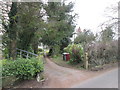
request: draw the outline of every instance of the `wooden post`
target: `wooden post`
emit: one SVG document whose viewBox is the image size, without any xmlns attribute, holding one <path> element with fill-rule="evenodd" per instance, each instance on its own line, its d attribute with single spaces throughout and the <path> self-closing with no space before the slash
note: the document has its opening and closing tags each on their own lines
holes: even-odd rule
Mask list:
<svg viewBox="0 0 120 90">
<path fill-rule="evenodd" d="M 26 57 L 28 60 L 29 55 L 28 54 L 28 52 Z"/>
<path fill-rule="evenodd" d="M 88 53 L 86 51 L 85 56 L 85 64 L 84 65 L 85 69 L 88 69 Z"/>
<path fill-rule="evenodd" d="M 22 51 L 20 51 L 20 59 L 22 56 Z"/>
</svg>

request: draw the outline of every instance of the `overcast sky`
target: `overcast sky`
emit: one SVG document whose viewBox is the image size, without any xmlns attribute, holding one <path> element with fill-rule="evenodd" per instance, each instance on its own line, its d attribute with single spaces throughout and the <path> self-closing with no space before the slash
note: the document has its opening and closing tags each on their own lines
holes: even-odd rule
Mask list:
<svg viewBox="0 0 120 90">
<path fill-rule="evenodd" d="M 112 6 L 117 5 L 117 2 L 120 1 L 120 0 L 71 0 L 75 2 L 75 6 L 74 9 L 77 14 L 78 14 L 79 18 L 77 20 L 77 24 L 78 24 L 76 28 L 78 28 L 80 25 L 81 30 L 86 29 L 91 29 L 95 34 L 95 32 L 99 32 L 100 30 L 100 28 L 98 27 L 101 23 L 105 22 L 108 18 L 106 17 L 106 13 L 107 13 L 109 12 L 105 12 L 107 7 L 111 7 L 109 6 L 114 5 Z"/>
</svg>

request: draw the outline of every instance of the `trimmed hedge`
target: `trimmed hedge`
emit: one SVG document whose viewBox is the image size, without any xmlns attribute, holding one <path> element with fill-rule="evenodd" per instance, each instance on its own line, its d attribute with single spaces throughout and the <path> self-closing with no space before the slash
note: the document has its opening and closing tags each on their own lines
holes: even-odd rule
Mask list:
<svg viewBox="0 0 120 90">
<path fill-rule="evenodd" d="M 43 62 L 41 58 L 33 58 L 29 59 L 19 58 L 18 59 L 13 61 L 9 60 L 2 60 L 2 75 L 3 77 L 10 76 L 14 76 L 19 79 L 24 79 L 22 80 L 27 79 L 31 79 L 37 75 L 37 73 L 41 72 L 41 70 L 42 72 L 44 68 L 43 67 Z"/>
</svg>

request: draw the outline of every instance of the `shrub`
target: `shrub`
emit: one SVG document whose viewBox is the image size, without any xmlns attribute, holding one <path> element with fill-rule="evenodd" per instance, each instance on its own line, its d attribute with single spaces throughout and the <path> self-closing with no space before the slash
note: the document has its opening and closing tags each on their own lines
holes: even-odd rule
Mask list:
<svg viewBox="0 0 120 90">
<path fill-rule="evenodd" d="M 41 48 L 38 49 L 40 53 L 41 52 L 44 50 Z"/>
<path fill-rule="evenodd" d="M 30 79 L 36 76 L 37 74 L 38 73 L 42 71 L 43 71 L 43 64 L 42 60 L 38 58 L 35 58 L 27 59 L 20 58 L 14 61 L 7 60 L 3 60 L 2 63 L 3 64 L 2 67 L 2 75 L 3 77 L 8 76 L 14 76 L 18 78 L 19 79 Z"/>
<path fill-rule="evenodd" d="M 96 43 L 90 46 L 89 46 L 87 51 L 89 54 L 88 58 L 89 56 L 89 63 L 91 66 L 92 67 L 98 66 L 101 65 L 107 64 L 111 62 L 115 62 L 113 61 L 117 60 L 117 42 L 115 41 L 110 41 L 112 42 L 101 43 L 103 42 Z"/>
<path fill-rule="evenodd" d="M 38 49 L 38 54 L 40 55 L 44 55 L 44 50 L 41 48 Z"/>
<path fill-rule="evenodd" d="M 70 58 L 71 56 L 70 62 L 73 63 L 78 63 L 82 61 L 83 59 L 83 52 L 84 54 L 83 47 L 79 44 L 71 44 L 69 45 L 67 46 L 69 47 L 64 48 L 64 51 L 70 53 Z"/>
</svg>

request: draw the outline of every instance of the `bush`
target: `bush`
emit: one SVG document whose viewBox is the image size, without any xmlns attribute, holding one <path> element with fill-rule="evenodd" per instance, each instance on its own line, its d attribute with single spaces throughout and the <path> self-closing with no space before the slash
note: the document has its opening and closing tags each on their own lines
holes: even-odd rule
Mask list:
<svg viewBox="0 0 120 90">
<path fill-rule="evenodd" d="M 14 76 L 18 78 L 19 79 L 30 79 L 36 76 L 37 74 L 38 73 L 42 71 L 43 71 L 43 64 L 42 60 L 38 58 L 34 58 L 28 59 L 19 58 L 19 59 L 13 61 L 7 60 L 3 60 L 2 63 L 2 75 L 3 77 L 10 76 Z"/>
<path fill-rule="evenodd" d="M 93 67 L 102 65 L 110 63 L 115 61 L 116 59 L 117 61 L 117 46 L 118 48 L 117 43 L 116 41 L 110 41 L 112 42 L 107 42 L 105 43 L 101 42 L 94 44 L 90 46 L 89 46 L 87 51 L 89 54 L 88 58 L 89 56 L 89 63 L 91 66 L 89 67 Z"/>
<path fill-rule="evenodd" d="M 64 51 L 70 53 L 70 58 L 71 56 L 70 62 L 73 63 L 80 63 L 83 59 L 83 52 L 84 54 L 83 47 L 79 44 L 72 44 L 68 45 L 68 47 L 64 48 Z"/>
<path fill-rule="evenodd" d="M 40 53 L 41 52 L 44 50 L 41 48 L 38 49 Z"/>
</svg>

